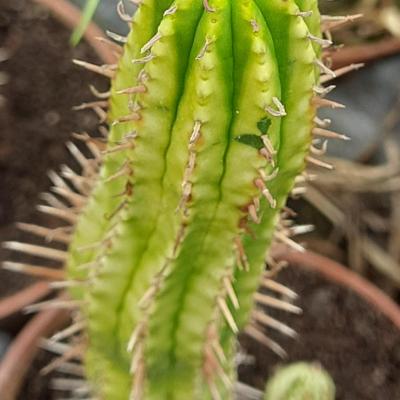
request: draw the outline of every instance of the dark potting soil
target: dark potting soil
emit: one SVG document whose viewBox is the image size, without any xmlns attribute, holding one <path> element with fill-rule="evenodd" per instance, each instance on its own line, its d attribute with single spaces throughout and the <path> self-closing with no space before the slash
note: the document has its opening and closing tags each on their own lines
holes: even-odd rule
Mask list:
<svg viewBox="0 0 400 400">
<path fill-rule="evenodd" d="M 11 240 L 23 241 L 27 236 L 16 229 L 15 222 L 51 223 L 50 218 L 39 214 L 35 206 L 40 202 L 39 195 L 49 189 L 50 185 L 47 171 L 58 168 L 63 163 L 71 163 L 65 144 L 74 131 L 86 131 L 93 132 L 97 126 L 97 119 L 91 111 L 74 112 L 71 107 L 93 99 L 89 89 L 89 83 L 101 88 L 100 80 L 104 87 L 104 81 L 72 64 L 73 58 L 99 62 L 92 49 L 84 42 L 72 50 L 69 44 L 70 32 L 51 17 L 48 12 L 29 0 L 0 0 L 0 60 L 6 58 L 0 65 L 0 242 Z M 0 297 L 5 296 L 28 284 L 32 279 L 0 269 Z M 10 253 L 0 248 L 0 262 L 10 257 Z M 25 257 L 25 261 L 31 261 Z"/>
<path fill-rule="evenodd" d="M 40 193 L 48 189 L 49 182 L 45 172 L 71 160 L 64 146 L 72 131 L 81 130 L 94 131 L 97 125 L 96 118 L 89 112 L 78 113 L 70 111 L 73 106 L 92 99 L 88 89 L 89 82 L 102 87 L 94 76 L 73 66 L 71 62 L 72 57 L 96 62 L 96 58 L 89 47 L 83 43 L 73 50 L 68 45 L 70 33 L 39 7 L 26 0 L 0 0 L 0 48 L 6 48 L 11 59 L 0 64 L 0 81 L 8 79 L 8 83 L 0 87 L 0 241 L 13 239 L 22 240 L 26 237 L 14 228 L 14 221 L 27 221 L 44 222 L 46 217 L 39 215 L 35 209 Z M 286 339 L 280 335 L 271 334 L 288 352 L 287 362 L 299 360 L 318 361 L 331 373 L 337 385 L 337 400 L 400 400 L 400 344 L 399 333 L 388 320 L 347 290 L 331 284 L 314 274 L 291 268 L 283 272 L 279 279 L 300 293 L 299 305 L 304 309 L 304 315 L 300 317 L 279 313 L 272 313 L 299 331 L 298 340 Z M 254 356 L 254 363 L 239 368 L 242 381 L 262 388 L 266 379 L 282 361 L 260 345 L 243 336 L 241 341 L 244 348 Z M 49 400 L 57 397 L 56 393 L 48 390 L 50 377 L 41 377 L 38 372 L 51 358 L 47 353 L 41 352 L 31 369 L 19 400 Z M 0 270 L 0 298 L 28 284 L 30 279 Z M 0 261 L 10 256 L 0 249 Z M 0 50 L 0 60 L 3 54 Z"/>
<path fill-rule="evenodd" d="M 277 367 L 286 363 L 301 361 L 318 362 L 330 372 L 337 386 L 337 400 L 400 400 L 400 332 L 389 320 L 352 292 L 327 281 L 315 273 L 307 272 L 296 267 L 291 267 L 280 273 L 279 281 L 296 291 L 300 296 L 296 304 L 304 310 L 303 316 L 291 316 L 282 312 L 268 312 L 273 316 L 286 323 L 298 332 L 298 339 L 289 339 L 269 331 L 268 334 L 281 344 L 289 354 L 287 360 L 281 360 L 261 345 L 243 336 L 242 343 L 247 352 L 255 357 L 254 364 L 240 367 L 240 375 L 244 381 L 261 389 L 265 384 L 265 377 L 271 375 Z"/>
</svg>

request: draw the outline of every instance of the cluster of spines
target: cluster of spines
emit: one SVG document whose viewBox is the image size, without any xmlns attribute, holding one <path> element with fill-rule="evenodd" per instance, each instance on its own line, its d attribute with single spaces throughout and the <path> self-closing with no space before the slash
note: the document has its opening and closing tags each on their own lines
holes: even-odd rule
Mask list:
<svg viewBox="0 0 400 400">
<path fill-rule="evenodd" d="M 75 232 L 69 256 L 63 251 L 13 242 L 6 243 L 5 247 L 68 264 L 68 281 L 61 283 L 64 273 L 42 267 L 8 262 L 4 266 L 55 280 L 54 288 L 70 288 L 75 299 L 35 305 L 32 310 L 48 305 L 71 307 L 82 306 L 82 314 L 70 329 L 53 339 L 53 351 L 67 337 L 86 336 L 80 331 L 88 331 L 91 342 L 86 360 L 88 374 L 95 386 L 101 385 L 100 396 L 125 399 L 131 383 L 125 362 L 133 352 L 127 367 L 135 374 L 131 398 L 140 399 L 148 390 L 155 399 L 159 388 L 147 382 L 161 378 L 152 371 L 157 370 L 158 332 L 163 320 L 164 306 L 162 299 L 174 298 L 179 282 L 173 277 L 190 272 L 184 263 L 191 257 L 184 258 L 182 266 L 176 265 L 183 241 L 190 237 L 190 226 L 197 218 L 191 214 L 192 198 L 198 199 L 194 187 L 202 176 L 196 169 L 200 165 L 207 171 L 207 158 L 200 159 L 204 145 L 213 107 L 204 107 L 212 96 L 216 95 L 215 108 L 224 101 L 212 89 L 218 86 L 218 79 L 212 86 L 205 83 L 215 71 L 217 36 L 211 34 L 220 19 L 219 8 L 230 8 L 223 0 L 197 5 L 183 0 L 173 3 L 165 0 L 156 6 L 152 1 L 143 1 L 133 22 L 141 31 L 133 31 L 128 40 L 112 34 L 113 39 L 126 44 L 123 55 L 116 45 L 111 45 L 122 58 L 118 66 L 96 66 L 82 62 L 78 64 L 113 79 L 109 117 L 110 131 L 107 149 L 102 141 L 81 133 L 75 137 L 85 142 L 94 157 L 90 161 L 71 143 L 69 149 L 82 168 L 82 178 L 66 166 L 61 173 L 71 184 L 53 172 L 54 192 L 66 200 L 68 207 L 53 195 L 45 195 L 49 205 L 40 209 L 65 221 L 68 226 L 55 230 L 23 224 L 21 228 L 37 235 L 67 244 L 80 211 L 85 207 Z M 282 147 L 281 120 L 290 121 L 293 107 L 278 88 L 263 107 L 257 127 L 262 139 L 248 146 L 247 139 L 254 140 L 254 134 L 246 131 L 246 124 L 229 135 L 239 149 L 231 153 L 233 162 L 247 150 L 249 156 L 254 156 L 254 147 L 259 151 L 259 160 L 252 168 L 253 182 L 244 192 L 249 202 L 238 203 L 235 219 L 227 235 L 228 247 L 216 274 L 210 317 L 203 320 L 204 332 L 194 356 L 202 365 L 203 377 L 209 388 L 209 395 L 215 400 L 229 396 L 231 373 L 227 354 L 231 354 L 231 335 L 221 334 L 222 321 L 235 336 L 240 328 L 282 356 L 285 350 L 263 333 L 262 325 L 276 329 L 290 336 L 296 336 L 292 329 L 255 309 L 250 313 L 254 302 L 296 313 L 301 312 L 297 307 L 268 295 L 258 293 L 251 298 L 258 285 L 268 243 L 275 239 L 301 250 L 286 234 L 296 231 L 287 226 L 285 209 L 280 225 L 277 220 L 287 193 L 279 193 L 280 180 L 285 179 L 284 160 L 280 160 Z M 142 160 L 137 155 L 139 151 L 154 148 L 157 134 L 177 123 L 165 148 L 171 172 L 163 176 L 165 188 L 175 187 L 171 192 L 152 193 L 160 207 L 173 204 L 165 218 L 160 214 L 163 225 L 170 223 L 173 239 L 168 238 L 160 257 L 149 271 L 151 257 L 138 282 L 133 283 L 131 273 L 118 275 L 118 258 L 129 264 L 134 239 L 139 239 L 149 222 L 146 216 L 149 185 L 139 183 L 158 178 L 154 175 L 139 175 L 152 166 L 152 154 L 143 152 Z M 321 84 L 359 66 L 352 66 L 333 72 L 318 59 L 320 48 L 328 45 L 329 39 L 322 39 L 308 5 L 316 3 L 298 0 L 299 9 L 291 2 L 279 11 L 279 2 L 271 2 L 270 8 L 261 2 L 242 2 L 243 14 L 235 16 L 246 22 L 257 39 L 265 19 L 270 30 L 274 30 L 273 8 L 284 14 L 284 19 L 302 22 L 289 22 L 288 31 L 302 25 L 300 31 L 314 48 L 309 70 L 322 69 Z M 176 41 L 191 25 L 173 25 L 180 12 L 189 13 L 193 20 L 208 19 L 210 34 L 200 30 L 204 38 L 198 41 L 192 32 L 197 47 L 190 48 L 191 40 L 186 43 L 186 70 L 190 89 L 185 110 L 185 92 L 181 85 L 178 65 L 173 60 L 183 44 Z M 329 121 L 322 121 L 315 117 L 315 128 L 310 119 L 308 128 L 316 137 L 348 139 L 344 136 L 328 130 Z M 316 71 L 313 102 L 314 107 L 343 107 L 323 97 L 332 89 L 321 88 Z M 264 60 L 271 48 L 265 48 L 265 39 L 248 43 L 260 66 L 274 64 L 274 57 Z M 126 305 L 118 303 L 115 311 L 122 315 L 109 315 L 105 302 L 113 296 L 113 288 L 125 286 Z M 194 397 L 199 389 L 190 382 L 183 382 L 186 371 L 174 378 L 166 392 L 175 390 L 173 385 L 183 385 L 176 392 L 176 399 L 192 390 Z M 100 100 L 78 107 L 94 109 L 102 123 L 106 121 L 106 95 L 93 90 Z M 265 276 L 261 286 L 294 300 L 295 294 Z M 234 168 L 225 190 L 243 198 L 243 191 L 238 190 L 241 169 Z M 83 357 L 82 345 L 69 348 L 68 356 L 62 356 L 61 368 L 78 371 L 69 364 L 70 358 Z M 164 93 L 159 87 L 163 75 L 171 65 L 176 94 L 171 94 L 171 82 L 164 82 Z M 297 149 L 303 159 L 323 167 L 328 165 Z M 248 217 L 265 232 L 254 242 L 254 226 L 249 224 Z M 73 388 L 76 396 L 86 396 L 88 385 Z M 186 117 L 197 101 L 199 108 L 192 121 Z M 190 322 L 196 323 L 195 314 L 192 321 L 186 321 L 187 336 L 181 342 L 190 341 Z M 223 23 L 231 24 L 235 14 L 227 12 Z M 144 121 L 148 123 L 150 141 L 146 143 Z M 326 28 L 343 21 L 323 20 Z M 114 330 L 113 317 L 122 327 L 122 333 Z M 321 149 L 311 146 L 314 155 L 323 154 L 324 144 Z M 302 160 L 292 173 L 302 173 Z M 290 73 L 275 70 L 274 78 Z M 207 220 L 207 208 L 197 221 Z M 163 56 L 167 60 L 165 66 L 156 64 Z M 257 10 L 259 19 L 245 13 Z M 207 274 L 199 281 L 207 288 Z M 127 20 L 123 7 L 118 6 L 119 13 Z M 257 70 L 252 70 L 247 78 L 257 77 Z M 301 195 L 303 187 L 296 187 L 293 193 Z M 309 178 L 305 174 L 296 181 L 302 183 Z M 89 295 L 85 293 L 85 283 L 91 284 Z M 168 113 L 171 107 L 176 109 L 175 116 Z M 160 108 L 166 116 L 153 113 Z M 186 137 L 177 137 L 180 132 L 188 132 Z M 242 66 L 237 74 L 246 74 Z M 225 162 L 229 162 L 228 153 L 224 153 Z M 194 244 L 199 230 L 193 233 Z M 100 160 L 103 166 L 98 177 Z M 156 230 L 159 218 L 153 221 Z M 111 346 L 102 353 L 102 346 Z M 188 369 L 197 367 L 195 361 Z M 177 98 L 184 104 L 178 107 Z M 200 81 L 198 86 L 190 83 Z"/>
</svg>

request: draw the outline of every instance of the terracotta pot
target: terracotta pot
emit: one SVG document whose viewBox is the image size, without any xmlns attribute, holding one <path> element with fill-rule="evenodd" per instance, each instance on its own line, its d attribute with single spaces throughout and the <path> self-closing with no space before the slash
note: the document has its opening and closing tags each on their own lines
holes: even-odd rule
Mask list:
<svg viewBox="0 0 400 400">
<path fill-rule="evenodd" d="M 397 304 L 382 291 L 370 282 L 350 270 L 344 266 L 324 256 L 308 251 L 303 253 L 297 252 L 291 252 L 284 246 L 274 248 L 273 252 L 274 257 L 279 261 L 286 261 L 291 265 L 316 272 L 331 281 L 347 288 L 354 292 L 393 322 L 393 323 L 400 331 L 400 306 Z"/>
<path fill-rule="evenodd" d="M 69 313 L 63 310 L 50 309 L 39 313 L 28 322 L 10 345 L 0 364 L 0 394 L 1 400 L 16 400 L 27 372 L 39 349 L 38 345 L 41 338 L 50 336 L 58 330 L 65 326 L 69 318 Z M 50 294 L 51 290 L 46 282 L 38 282 L 0 301 L 0 319 L 4 319 L 21 311 L 28 305 L 36 302 Z M 72 31 L 79 23 L 81 16 L 80 10 L 65 0 L 32 0 L 50 11 L 57 20 Z M 92 22 L 84 34 L 84 39 L 93 49 L 104 64 L 113 64 L 116 60 L 116 56 L 109 47 L 104 45 L 98 38 L 106 38 L 104 32 Z"/>
<path fill-rule="evenodd" d="M 49 10 L 56 19 L 72 31 L 78 26 L 81 18 L 81 13 L 79 9 L 68 1 L 66 0 L 32 0 L 32 1 L 41 5 Z M 103 62 L 107 64 L 111 64 L 115 63 L 117 59 L 116 56 L 109 47 L 104 45 L 98 38 L 106 38 L 106 36 L 102 29 L 98 27 L 95 23 L 91 22 L 88 26 L 84 34 L 84 38 L 92 47 Z"/>
<path fill-rule="evenodd" d="M 69 312 L 65 310 L 51 309 L 39 313 L 28 322 L 13 341 L 1 362 L 0 367 L 0 391 L 2 400 L 15 400 L 20 392 L 21 386 L 29 369 L 39 350 L 40 340 L 44 337 L 49 337 L 66 325 L 69 319 Z"/>
<path fill-rule="evenodd" d="M 400 53 L 400 39 L 396 38 L 389 38 L 373 43 L 354 46 L 349 46 L 342 49 L 331 54 L 332 62 L 332 69 L 338 69 L 350 65 L 350 64 L 367 63 L 374 61 Z"/>
<path fill-rule="evenodd" d="M 10 296 L 5 298 L 0 301 L 0 320 L 8 318 L 10 316 L 19 312 L 29 305 L 36 302 L 45 297 L 51 292 L 49 285 L 45 282 L 38 282 L 27 287 Z"/>
</svg>

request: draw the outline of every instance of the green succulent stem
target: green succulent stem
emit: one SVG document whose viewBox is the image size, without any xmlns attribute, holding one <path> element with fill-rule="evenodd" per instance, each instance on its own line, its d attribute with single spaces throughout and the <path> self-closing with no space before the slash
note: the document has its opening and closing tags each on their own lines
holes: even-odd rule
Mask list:
<svg viewBox="0 0 400 400">
<path fill-rule="evenodd" d="M 86 371 L 96 396 L 103 400 L 171 400 L 232 398 L 232 387 L 223 384 L 225 374 L 234 380 L 233 363 L 234 343 L 237 333 L 248 324 L 268 251 L 282 210 L 298 176 L 303 172 L 311 143 L 315 112 L 313 89 L 320 79 L 315 63 L 320 56 L 320 20 L 316 1 L 270 0 L 143 0 L 139 7 L 112 82 L 108 120 L 110 129 L 107 147 L 97 182 L 77 225 L 69 251 L 67 270 L 70 279 L 89 281 L 89 287 L 71 289 L 71 296 L 83 302 L 82 312 L 87 321 Z M 212 348 L 224 347 L 226 360 L 218 360 Z M 235 292 L 240 308 L 229 302 Z"/>
</svg>

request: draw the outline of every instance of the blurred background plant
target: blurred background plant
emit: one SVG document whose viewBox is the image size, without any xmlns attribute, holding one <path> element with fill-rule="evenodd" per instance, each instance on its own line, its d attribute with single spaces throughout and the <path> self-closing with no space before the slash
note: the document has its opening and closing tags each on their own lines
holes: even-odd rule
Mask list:
<svg viewBox="0 0 400 400">
<path fill-rule="evenodd" d="M 323 369 L 320 365 L 311 363 L 299 362 L 287 365 L 278 369 L 272 377 L 267 382 L 264 400 L 335 400 L 335 385 L 328 372 Z"/>
</svg>

